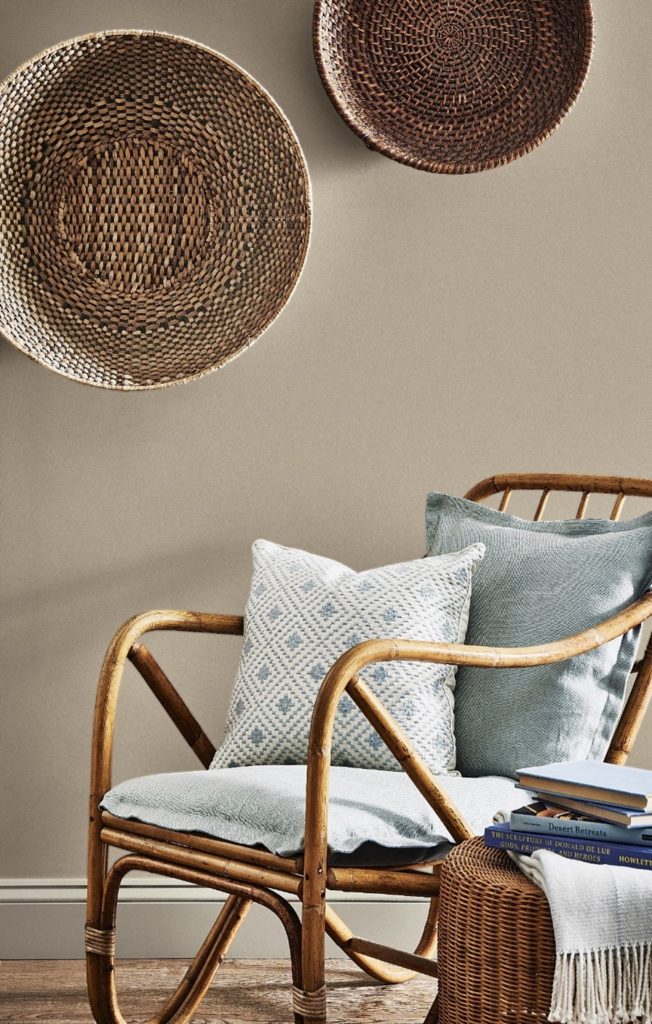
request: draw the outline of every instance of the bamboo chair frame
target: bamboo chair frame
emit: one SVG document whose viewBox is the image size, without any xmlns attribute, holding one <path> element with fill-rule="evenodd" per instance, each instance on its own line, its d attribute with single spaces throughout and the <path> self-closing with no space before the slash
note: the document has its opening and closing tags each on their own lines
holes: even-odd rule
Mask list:
<svg viewBox="0 0 652 1024">
<path fill-rule="evenodd" d="M 303 858 L 287 858 L 227 842 L 120 819 L 99 810 L 100 801 L 111 787 L 112 757 L 116 706 L 125 664 L 130 660 L 205 768 L 215 754 L 214 746 L 141 639 L 148 631 L 165 630 L 242 635 L 243 617 L 185 611 L 152 611 L 132 618 L 118 630 L 107 652 L 100 675 L 95 708 L 89 813 L 87 921 L 85 935 L 89 1000 L 96 1024 L 126 1024 L 119 1007 L 115 978 L 115 914 L 121 880 L 131 869 L 148 871 L 220 890 L 229 897 L 177 990 L 146 1024 L 184 1024 L 197 1009 L 253 901 L 276 913 L 285 929 L 290 947 L 295 1024 L 326 1024 L 325 943 L 326 934 L 372 978 L 394 985 L 420 973 L 436 977 L 437 967 L 432 958 L 436 942 L 440 863 L 395 869 L 329 866 L 327 860 L 328 812 L 331 741 L 338 702 L 346 690 L 457 842 L 473 837 L 469 825 L 410 744 L 406 736 L 358 674 L 372 662 L 407 660 L 497 668 L 514 668 L 558 662 L 596 648 L 652 617 L 652 594 L 648 594 L 608 620 L 575 636 L 536 647 L 503 648 L 389 639 L 368 640 L 345 652 L 327 672 L 314 705 L 307 760 L 305 846 Z M 421 938 L 413 954 L 354 935 L 326 901 L 329 890 L 430 897 L 429 909 Z M 500 510 L 505 510 L 514 490 L 541 490 L 534 518 L 540 521 L 551 491 L 575 491 L 581 495 L 576 517 L 585 516 L 590 493 L 615 494 L 611 519 L 619 519 L 626 496 L 652 497 L 652 481 L 628 478 L 542 474 L 519 474 L 490 477 L 473 487 L 465 497 L 477 501 L 501 493 Z M 634 669 L 636 676 L 605 758 L 614 764 L 626 761 L 652 694 L 652 639 Z M 126 852 L 108 871 L 108 847 Z M 281 893 L 297 897 L 302 907 L 301 922 L 290 903 Z M 434 1024 L 437 1018 L 437 1001 L 423 1024 Z"/>
</svg>

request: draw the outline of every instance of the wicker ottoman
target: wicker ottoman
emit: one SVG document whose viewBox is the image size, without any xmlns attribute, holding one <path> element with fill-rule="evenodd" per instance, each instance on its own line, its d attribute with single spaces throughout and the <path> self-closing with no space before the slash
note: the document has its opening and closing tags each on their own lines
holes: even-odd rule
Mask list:
<svg viewBox="0 0 652 1024">
<path fill-rule="evenodd" d="M 554 969 L 555 947 L 551 918 L 546 898 L 540 889 L 526 879 L 505 853 L 485 846 L 483 838 L 476 838 L 457 846 L 446 859 L 442 868 L 438 950 L 439 976 L 439 1024 L 503 1024 L 532 1024 L 546 1021 L 549 1013 Z"/>
</svg>

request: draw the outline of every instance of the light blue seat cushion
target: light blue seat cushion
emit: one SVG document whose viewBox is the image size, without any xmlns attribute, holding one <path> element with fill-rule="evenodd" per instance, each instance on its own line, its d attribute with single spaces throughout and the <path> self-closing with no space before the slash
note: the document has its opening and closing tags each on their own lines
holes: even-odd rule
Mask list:
<svg viewBox="0 0 652 1024">
<path fill-rule="evenodd" d="M 304 848 L 305 765 L 244 767 L 152 775 L 125 781 L 106 794 L 100 806 L 114 815 L 182 832 L 193 832 L 248 846 L 260 846 L 281 856 L 297 856 Z M 417 862 L 451 839 L 447 831 L 404 772 L 334 767 L 331 776 L 331 796 L 328 833 L 331 863 L 358 862 L 366 865 Z M 475 831 L 480 835 L 498 809 L 511 810 L 525 802 L 511 780 L 502 778 L 467 779 L 443 775 L 437 780 L 459 807 Z"/>
<path fill-rule="evenodd" d="M 475 576 L 466 643 L 495 646 L 527 646 L 561 639 L 598 624 L 620 611 L 650 588 L 652 581 L 652 513 L 622 523 L 603 520 L 526 521 L 467 500 L 433 492 L 427 497 L 426 516 L 428 554 L 438 555 L 480 540 L 486 548 L 485 560 Z M 637 629 L 585 655 L 552 665 L 506 670 L 460 667 L 457 674 L 456 715 L 457 765 L 463 775 L 511 775 L 520 768 L 554 761 L 603 759 L 617 723 L 637 645 Z"/>
</svg>

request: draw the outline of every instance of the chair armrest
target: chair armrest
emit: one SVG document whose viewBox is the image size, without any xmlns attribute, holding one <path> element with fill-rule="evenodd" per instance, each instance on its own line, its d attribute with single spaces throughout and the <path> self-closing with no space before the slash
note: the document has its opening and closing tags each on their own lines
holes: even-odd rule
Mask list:
<svg viewBox="0 0 652 1024">
<path fill-rule="evenodd" d="M 410 640 L 384 639 L 366 641 L 347 651 L 335 664 L 324 680 L 317 699 L 335 687 L 334 683 L 327 684 L 332 671 L 338 666 L 345 667 L 350 678 L 367 665 L 374 662 L 394 660 L 422 661 L 443 664 L 498 668 L 517 668 L 560 662 L 597 648 L 636 627 L 652 615 L 652 591 L 614 616 L 597 625 L 572 636 L 545 644 L 522 647 L 495 647 Z"/>
<path fill-rule="evenodd" d="M 601 646 L 639 625 L 652 615 L 652 592 L 603 623 L 570 637 L 547 644 L 518 648 L 505 648 L 394 639 L 381 639 L 365 641 L 346 652 L 335 662 L 324 679 L 314 705 L 309 739 L 306 801 L 304 902 L 318 908 L 326 869 L 327 847 L 327 825 L 332 734 L 339 701 L 346 690 L 371 723 L 411 779 L 457 841 L 472 837 L 472 831 L 460 812 L 413 749 L 408 739 L 392 717 L 357 674 L 370 663 L 394 660 L 420 661 L 453 665 L 469 665 L 502 669 L 540 665 L 563 661 Z"/>
<path fill-rule="evenodd" d="M 111 641 L 102 666 L 96 694 L 92 748 L 91 787 L 91 806 L 95 808 L 111 784 L 111 769 L 116 707 L 126 659 L 134 663 L 169 715 L 200 758 L 208 753 L 207 738 L 183 701 L 151 655 L 138 641 L 145 634 L 152 631 L 165 630 L 234 635 L 243 635 L 243 618 L 239 616 L 176 610 L 154 610 L 133 617 L 121 626 Z"/>
<path fill-rule="evenodd" d="M 149 631 L 170 630 L 241 635 L 243 631 L 243 618 L 238 616 L 175 610 L 154 610 L 131 618 L 117 631 L 106 653 L 99 678 L 95 705 L 92 748 L 87 872 L 89 881 L 89 920 L 99 923 L 107 859 L 107 847 L 101 840 L 102 820 L 98 805 L 111 785 L 112 757 L 116 707 L 126 659 L 130 658 L 187 740 L 200 756 L 207 756 L 209 749 L 203 739 L 203 732 L 172 685 L 151 656 L 137 641 Z"/>
</svg>

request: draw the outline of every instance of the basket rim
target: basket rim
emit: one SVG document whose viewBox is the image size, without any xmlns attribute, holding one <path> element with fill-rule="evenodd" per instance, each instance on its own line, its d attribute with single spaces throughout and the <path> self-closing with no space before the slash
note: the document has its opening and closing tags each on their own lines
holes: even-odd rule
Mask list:
<svg viewBox="0 0 652 1024">
<path fill-rule="evenodd" d="M 235 351 L 228 354 L 196 372 L 168 380 L 145 384 L 107 384 L 85 378 L 48 363 L 29 350 L 16 338 L 8 327 L 0 320 L 0 335 L 15 348 L 43 368 L 74 382 L 102 390 L 129 392 L 158 390 L 197 380 L 206 376 L 235 359 L 253 346 L 286 309 L 295 293 L 303 274 L 312 239 L 313 213 L 313 190 L 306 157 L 297 133 L 280 105 L 263 85 L 248 71 L 218 50 L 185 36 L 159 30 L 142 28 L 126 28 L 101 30 L 74 36 L 43 49 L 21 64 L 0 81 L 0 97 L 17 77 L 39 61 L 53 53 L 77 43 L 114 36 L 146 36 L 168 39 L 176 43 L 186 44 L 217 58 L 242 75 L 247 81 L 271 106 L 288 132 L 300 158 L 306 209 L 306 231 L 295 277 L 284 301 L 256 334 L 251 337 Z"/>
<path fill-rule="evenodd" d="M 332 0 L 315 0 L 313 15 L 313 49 L 316 65 L 325 90 L 334 107 L 346 124 L 365 144 L 368 148 L 405 165 L 428 172 L 454 175 L 489 170 L 508 164 L 532 151 L 552 135 L 575 105 L 582 91 L 592 63 L 595 38 L 595 24 L 591 0 L 580 0 L 586 24 L 586 38 L 579 73 L 572 92 L 564 105 L 548 123 L 544 129 L 526 143 L 501 156 L 477 161 L 464 161 L 459 163 L 443 162 L 413 155 L 403 147 L 380 141 L 370 132 L 367 124 L 353 115 L 339 94 L 336 77 L 330 74 L 322 53 L 321 40 L 321 22 L 326 6 Z M 346 5 L 347 0 L 340 0 L 342 7 Z M 568 0 L 558 0 L 564 4 Z"/>
</svg>

